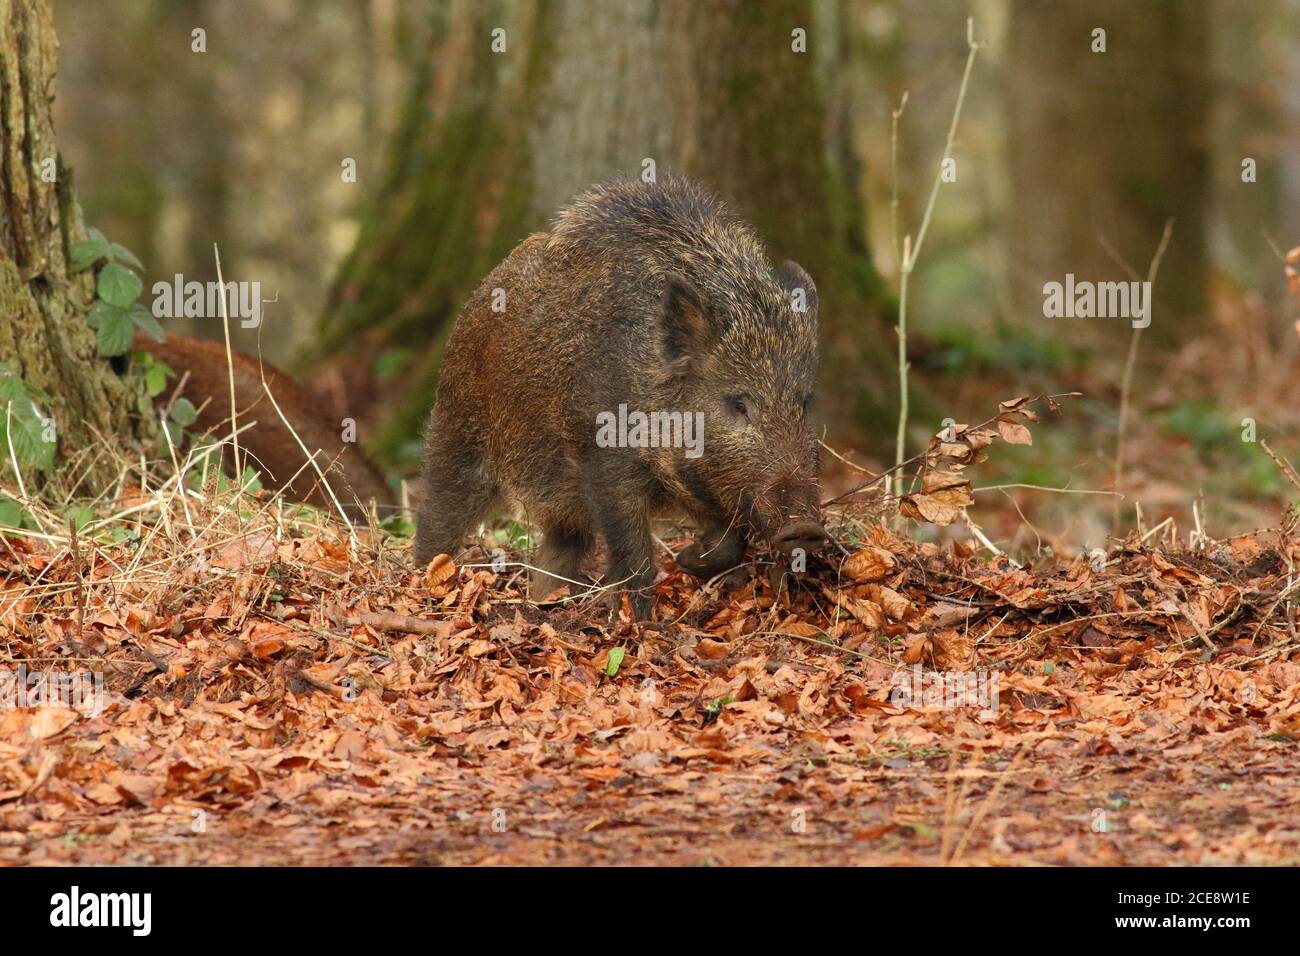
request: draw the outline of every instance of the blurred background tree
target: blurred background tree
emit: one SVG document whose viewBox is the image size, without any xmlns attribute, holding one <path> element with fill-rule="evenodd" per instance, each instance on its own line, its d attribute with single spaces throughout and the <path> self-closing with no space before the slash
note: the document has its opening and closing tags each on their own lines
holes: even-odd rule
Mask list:
<svg viewBox="0 0 1300 956">
<path fill-rule="evenodd" d="M 1117 257 L 1143 277 L 1169 218 L 1175 220 L 1176 237 L 1162 263 L 1155 308 L 1177 321 L 1153 322 L 1148 339 L 1167 346 L 1183 339 L 1201 323 L 1206 313 L 1205 201 L 1208 194 L 1208 0 L 1095 0 L 1086 4 L 1055 3 L 1050 0 L 1016 0 L 1012 3 L 1007 44 L 1007 125 L 1010 182 L 1009 259 L 1015 307 L 1029 311 L 1042 308 L 1044 283 L 1072 273 L 1080 280 L 1102 281 L 1117 276 Z M 1076 339 L 1096 334 L 1096 323 L 1077 322 L 1065 333 Z M 1125 339 L 1127 327 L 1112 321 L 1108 332 Z"/>
</svg>

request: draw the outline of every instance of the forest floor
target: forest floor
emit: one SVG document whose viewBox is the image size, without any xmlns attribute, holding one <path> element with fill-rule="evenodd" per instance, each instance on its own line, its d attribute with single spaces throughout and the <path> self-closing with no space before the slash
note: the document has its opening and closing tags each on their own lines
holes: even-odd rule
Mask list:
<svg viewBox="0 0 1300 956">
<path fill-rule="evenodd" d="M 0 676 L 68 672 L 102 676 L 103 692 L 74 706 L 14 706 L 14 676 L 0 690 L 0 862 L 15 864 L 1291 864 L 1299 862 L 1300 653 L 1289 589 L 1300 540 L 1290 515 L 1281 527 L 1187 548 L 1157 534 L 1133 535 L 1103 556 L 1051 557 L 1026 568 L 959 543 L 922 543 L 894 532 L 888 522 L 833 512 L 829 528 L 849 548 L 816 557 L 778 592 L 754 564 L 723 582 L 698 583 L 663 556 L 654 621 L 637 624 L 595 598 L 528 603 L 521 568 L 481 549 L 416 570 L 388 536 L 299 518 L 279 505 L 223 497 L 205 488 L 183 506 L 159 492 L 118 540 L 40 533 L 0 536 Z"/>
</svg>

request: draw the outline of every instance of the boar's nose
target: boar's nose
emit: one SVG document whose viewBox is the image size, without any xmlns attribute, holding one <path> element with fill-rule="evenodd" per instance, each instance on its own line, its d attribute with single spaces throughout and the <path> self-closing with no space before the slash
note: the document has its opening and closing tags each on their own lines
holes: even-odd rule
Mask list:
<svg viewBox="0 0 1300 956">
<path fill-rule="evenodd" d="M 808 520 L 801 520 L 788 523 L 778 531 L 773 540 L 774 546 L 783 553 L 789 554 L 799 547 L 810 552 L 827 540 L 827 534 L 821 525 L 816 522 Z"/>
</svg>

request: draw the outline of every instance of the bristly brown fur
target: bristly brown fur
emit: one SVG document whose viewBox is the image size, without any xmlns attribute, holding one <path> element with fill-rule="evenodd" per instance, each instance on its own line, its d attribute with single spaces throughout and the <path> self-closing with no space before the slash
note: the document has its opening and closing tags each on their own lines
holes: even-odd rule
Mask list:
<svg viewBox="0 0 1300 956">
<path fill-rule="evenodd" d="M 812 280 L 793 262 L 774 269 L 758 237 L 713 196 L 687 179 L 669 175 L 652 184 L 625 178 L 595 186 L 558 214 L 550 232 L 531 235 L 489 274 L 467 304 L 451 336 L 426 437 L 424 503 L 419 516 L 416 556 L 422 563 L 440 552 L 455 552 L 494 501 L 515 504 L 544 531 L 538 587 L 580 577 L 581 563 L 599 534 L 611 551 L 607 579 L 643 589 L 654 580 L 649 517 L 663 510 L 683 512 L 702 526 L 701 541 L 679 563 L 698 574 L 735 564 L 742 555 L 747 531 L 771 537 L 792 523 L 818 520 L 818 446 L 807 413 L 817 372 L 817 296 Z M 689 458 L 683 448 L 604 448 L 595 443 L 597 416 L 619 408 L 704 415 L 703 455 Z"/>
<path fill-rule="evenodd" d="M 264 376 L 287 419 L 309 450 L 322 452 L 318 459 L 345 510 L 353 518 L 364 518 L 372 498 L 381 506 L 393 504 L 393 496 L 381 473 L 358 446 L 341 441 L 341 427 L 320 414 L 319 401 L 285 372 L 253 357 L 233 350 L 231 361 L 240 424 L 253 424 L 240 435 L 240 448 L 251 456 L 251 466 L 260 471 L 263 487 L 283 490 L 287 497 L 329 510 L 333 508 L 314 471 L 307 463 L 299 446 L 266 397 L 261 383 Z M 186 377 L 183 393 L 200 411 L 194 428 L 199 432 L 217 430 L 229 420 L 229 372 L 225 347 L 220 343 L 172 334 L 159 343 L 137 332 L 134 348 L 147 351 L 177 374 L 169 385 L 173 387 Z M 170 389 L 158 397 L 160 403 L 170 396 Z"/>
</svg>

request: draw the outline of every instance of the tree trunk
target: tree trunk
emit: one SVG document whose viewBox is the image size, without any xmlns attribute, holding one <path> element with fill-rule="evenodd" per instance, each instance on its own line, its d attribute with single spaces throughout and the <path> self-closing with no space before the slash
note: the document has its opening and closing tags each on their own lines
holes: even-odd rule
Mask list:
<svg viewBox="0 0 1300 956">
<path fill-rule="evenodd" d="M 1174 233 L 1154 291 L 1155 311 L 1147 339 L 1168 346 L 1183 340 L 1206 312 L 1207 276 L 1203 213 L 1207 184 L 1207 16 L 1205 0 L 1095 0 L 1085 4 L 1038 0 L 1014 0 L 1008 38 L 1008 125 L 1011 192 L 1009 259 L 1015 303 L 1027 321 L 1051 321 L 1076 342 L 1102 342 L 1108 351 L 1120 355 L 1131 331 L 1129 323 L 1102 319 L 1042 319 L 1043 285 L 1073 273 L 1077 280 L 1119 281 L 1131 278 L 1098 240 L 1101 236 L 1143 279 L 1167 219 L 1175 219 Z M 1105 29 L 1105 52 L 1092 52 L 1096 29 Z"/>
<path fill-rule="evenodd" d="M 376 357 L 409 362 L 396 381 L 382 385 L 384 396 L 396 395 L 376 452 L 400 461 L 403 443 L 415 438 L 434 396 L 442 344 L 462 302 L 480 279 L 520 241 L 581 189 L 616 173 L 641 174 L 645 161 L 693 176 L 719 192 L 764 235 L 775 260 L 795 258 L 811 272 L 821 292 L 830 417 L 876 430 L 892 420 L 892 335 L 878 319 L 887 313 L 886 295 L 868 254 L 863 211 L 845 129 L 819 86 L 816 44 L 838 49 L 835 17 L 815 20 L 808 0 L 772 0 L 758 16 L 738 0 L 627 0 L 623 2 L 497 0 L 437 6 L 432 53 L 415 78 L 386 178 L 336 282 L 320 325 L 322 357 L 346 379 L 351 412 L 381 396 L 371 368 Z M 792 30 L 806 30 L 808 53 L 792 51 Z M 505 52 L 490 49 L 495 28 L 505 29 Z"/>
<path fill-rule="evenodd" d="M 105 485 L 119 471 L 114 457 L 123 447 L 130 448 L 140 434 L 153 434 L 150 418 L 137 415 L 146 405 L 142 389 L 132 387 L 114 372 L 109 362 L 96 358 L 95 336 L 85 321 L 95 293 L 90 273 L 73 274 L 67 261 L 70 246 L 86 237 L 69 170 L 61 164 L 51 120 L 57 45 L 48 0 L 0 0 L 0 223 L 0 362 L 18 376 L 57 436 L 57 451 L 50 474 L 67 468 L 89 487 Z M 12 477 L 9 448 L 0 449 L 4 472 Z M 15 414 L 9 400 L 0 415 Z M 22 475 L 31 490 L 33 474 Z"/>
</svg>

